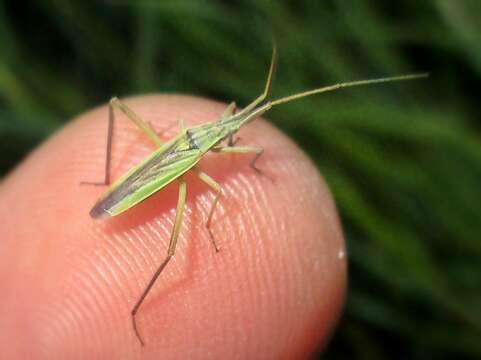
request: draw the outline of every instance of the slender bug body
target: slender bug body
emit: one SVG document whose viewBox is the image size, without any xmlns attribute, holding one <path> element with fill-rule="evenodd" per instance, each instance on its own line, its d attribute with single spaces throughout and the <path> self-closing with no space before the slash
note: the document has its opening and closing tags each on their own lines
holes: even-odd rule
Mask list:
<svg viewBox="0 0 481 360">
<path fill-rule="evenodd" d="M 111 99 L 109 106 L 109 122 L 104 182 L 98 183 L 85 183 L 96 185 L 110 185 L 110 162 L 114 119 L 113 108 L 119 109 L 146 134 L 156 147 L 155 151 L 143 161 L 113 183 L 105 194 L 99 199 L 90 212 L 91 217 L 96 218 L 116 216 L 141 202 L 175 180 L 179 181 L 179 192 L 174 225 L 166 257 L 154 274 L 132 310 L 132 324 L 135 334 L 143 346 L 144 342 L 137 328 L 136 317 L 138 310 L 158 277 L 174 255 L 184 211 L 187 189 L 183 176 L 188 171 L 193 171 L 199 178 L 217 193 L 210 209 L 206 224 L 214 249 L 218 251 L 213 234 L 210 228 L 212 217 L 222 191 L 221 186 L 208 175 L 200 170 L 196 165 L 205 154 L 210 151 L 222 153 L 256 153 L 250 164 L 253 169 L 260 173 L 254 162 L 262 155 L 263 149 L 255 146 L 236 146 L 233 136 L 243 125 L 257 118 L 275 106 L 315 94 L 337 90 L 341 88 L 426 77 L 428 74 L 417 74 L 341 83 L 300 93 L 270 101 L 265 101 L 269 93 L 274 67 L 276 52 L 274 48 L 266 84 L 262 94 L 239 112 L 235 113 L 235 103 L 231 103 L 221 116 L 219 120 L 186 129 L 182 124 L 179 134 L 164 144 L 151 127 L 130 109 L 116 98 Z M 229 140 L 226 146 L 219 145 L 225 140 Z"/>
<path fill-rule="evenodd" d="M 110 190 L 97 203 L 92 209 L 90 214 L 93 218 L 118 215 L 139 203 L 182 175 L 198 163 L 203 155 L 236 131 L 235 117 L 229 117 L 230 122 L 217 122 L 202 125 L 188 129 L 184 129 L 175 137 L 156 150 L 146 159 L 112 184 Z"/>
</svg>

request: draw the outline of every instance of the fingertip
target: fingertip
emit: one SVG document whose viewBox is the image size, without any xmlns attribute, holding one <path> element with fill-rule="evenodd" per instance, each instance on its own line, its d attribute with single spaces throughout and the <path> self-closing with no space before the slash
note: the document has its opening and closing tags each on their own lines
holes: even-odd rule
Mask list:
<svg viewBox="0 0 481 360">
<path fill-rule="evenodd" d="M 131 326 L 131 309 L 165 255 L 174 221 L 177 187 L 173 184 L 125 214 L 114 218 L 102 219 L 104 212 L 93 205 L 105 189 L 78 185 L 82 181 L 96 181 L 103 178 L 105 165 L 106 107 L 102 107 L 80 117 L 38 149 L 5 181 L 2 191 L 4 198 L 15 199 L 15 206 L 0 207 L 0 215 L 8 219 L 3 257 L 18 256 L 28 262 L 27 266 L 0 267 L 12 279 L 6 283 L 10 294 L 2 301 L 15 309 L 20 301 L 13 294 L 21 294 L 29 312 L 5 315 L 26 326 L 8 334 L 17 336 L 24 345 L 34 338 L 34 345 L 43 351 L 70 356 L 76 351 L 91 357 L 100 356 L 112 358 L 142 353 L 146 356 L 157 356 L 186 358 L 201 354 L 210 354 L 214 357 L 232 357 L 241 354 L 245 357 L 298 357 L 313 351 L 328 338 L 342 307 L 346 281 L 346 268 L 343 237 L 335 207 L 328 189 L 309 160 L 290 140 L 265 122 L 255 122 L 243 129 L 242 143 L 261 145 L 266 150 L 258 165 L 273 182 L 251 170 L 248 155 L 208 155 L 201 163 L 202 169 L 223 186 L 223 194 L 213 219 L 212 230 L 222 250 L 217 252 L 212 247 L 205 223 L 213 198 L 213 193 L 193 176 L 188 175 L 188 198 L 185 217 L 174 258 L 153 288 L 138 313 L 139 330 L 146 341 L 146 348 L 141 348 Z M 175 134 L 177 121 L 181 117 L 187 120 L 187 126 L 216 119 L 226 106 L 201 99 L 176 96 L 150 96 L 126 100 L 127 104 L 167 138 Z M 117 113 L 112 165 L 114 179 L 152 152 L 152 145 Z M 27 280 L 36 284 L 32 289 L 18 289 Z M 34 305 L 28 298 L 36 298 Z"/>
</svg>

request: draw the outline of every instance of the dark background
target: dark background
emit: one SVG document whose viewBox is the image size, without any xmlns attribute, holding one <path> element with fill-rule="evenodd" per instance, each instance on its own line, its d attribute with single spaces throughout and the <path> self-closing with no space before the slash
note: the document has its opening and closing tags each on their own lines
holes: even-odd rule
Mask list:
<svg viewBox="0 0 481 360">
<path fill-rule="evenodd" d="M 44 1 L 0 1 L 0 170 L 3 175 L 19 162 L 31 149 L 70 118 L 113 97 L 152 92 L 180 92 L 245 104 L 261 91 L 274 37 L 279 49 L 279 65 L 274 87 L 274 97 L 340 81 L 429 70 L 430 79 L 347 90 L 334 94 L 327 94 L 277 108 L 268 117 L 288 134 L 315 160 L 334 193 L 346 232 L 350 263 L 350 287 L 345 314 L 324 357 L 329 358 L 383 359 L 470 358 L 481 358 L 481 156 L 479 100 L 481 71 L 481 0 L 412 0 L 394 1 L 376 0 L 286 1 L 252 0 L 238 1 L 178 0 Z"/>
</svg>

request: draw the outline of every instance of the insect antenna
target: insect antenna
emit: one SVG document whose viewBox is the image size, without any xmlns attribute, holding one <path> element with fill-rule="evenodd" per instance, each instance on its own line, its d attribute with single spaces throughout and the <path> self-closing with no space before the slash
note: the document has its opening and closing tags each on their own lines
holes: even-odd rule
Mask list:
<svg viewBox="0 0 481 360">
<path fill-rule="evenodd" d="M 271 60 L 267 77 L 263 93 L 254 100 L 240 111 L 236 114 L 238 118 L 239 117 L 250 112 L 254 109 L 268 97 L 271 89 L 272 84 L 272 80 L 275 70 L 276 66 L 277 50 L 274 44 L 272 51 Z"/>
<path fill-rule="evenodd" d="M 366 85 L 389 82 L 410 80 L 429 77 L 429 73 L 420 73 L 418 74 L 412 74 L 397 76 L 372 79 L 355 81 L 340 83 L 311 90 L 273 100 L 268 103 L 271 107 L 303 98 L 309 96 L 321 93 L 335 91 L 343 88 Z"/>
<path fill-rule="evenodd" d="M 239 127 L 257 118 L 275 106 L 286 103 L 309 96 L 321 93 L 335 91 L 343 88 L 389 82 L 411 80 L 428 77 L 429 73 L 419 73 L 417 74 L 412 74 L 380 78 L 346 82 L 336 84 L 306 91 L 266 102 L 262 105 L 256 108 L 249 108 L 250 113 L 245 114 L 245 117 L 239 122 L 238 127 Z M 250 105 L 241 112 L 250 107 Z"/>
</svg>

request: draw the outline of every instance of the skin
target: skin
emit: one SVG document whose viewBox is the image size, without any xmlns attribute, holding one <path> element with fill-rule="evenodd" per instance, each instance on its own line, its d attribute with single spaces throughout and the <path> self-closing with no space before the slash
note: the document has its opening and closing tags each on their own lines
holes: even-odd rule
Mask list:
<svg viewBox="0 0 481 360">
<path fill-rule="evenodd" d="M 346 263 L 343 237 L 335 206 L 326 185 L 307 157 L 285 136 L 262 120 L 254 121 L 239 132 L 241 145 L 261 145 L 266 151 L 257 164 L 266 176 L 257 175 L 248 165 L 252 155 L 208 154 L 199 167 L 220 183 L 224 191 L 213 219 L 212 230 L 221 249 L 216 255 L 204 224 L 214 193 L 194 176 L 186 176 L 188 191 L 185 217 L 176 254 L 139 310 L 138 324 L 147 346 L 141 347 L 131 328 L 130 310 L 165 254 L 173 222 L 178 184 L 173 184 L 124 214 L 111 219 L 97 220 L 90 218 L 89 211 L 105 188 L 79 185 L 81 180 L 98 181 L 103 179 L 107 110 L 105 106 L 80 116 L 34 151 L 0 185 L 0 216 L 2 220 L 0 248 L 0 282 L 3 286 L 0 301 L 0 359 L 182 359 L 191 358 L 228 359 L 260 358 L 264 359 L 305 358 L 324 347 L 339 317 L 344 300 L 346 284 Z M 126 104 L 147 120 L 167 139 L 176 134 L 178 118 L 184 118 L 189 126 L 217 118 L 227 105 L 196 98 L 176 96 L 150 96 L 124 100 Z M 120 113 L 116 113 L 113 153 L 112 174 L 115 179 L 150 153 L 153 146 Z"/>
</svg>

